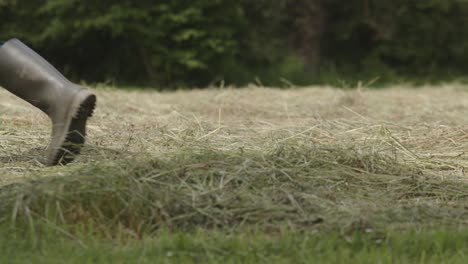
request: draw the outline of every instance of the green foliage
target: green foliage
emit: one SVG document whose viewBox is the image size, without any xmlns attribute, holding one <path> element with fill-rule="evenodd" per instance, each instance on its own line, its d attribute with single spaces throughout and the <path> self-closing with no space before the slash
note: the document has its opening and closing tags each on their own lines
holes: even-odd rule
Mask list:
<svg viewBox="0 0 468 264">
<path fill-rule="evenodd" d="M 0 34 L 5 38 L 19 38 L 36 49 L 68 76 L 93 82 L 114 81 L 123 84 L 154 84 L 165 87 L 172 86 L 204 86 L 223 81 L 236 84 L 244 84 L 256 80 L 266 85 L 335 82 L 341 79 L 356 81 L 367 81 L 379 77 L 381 81 L 391 81 L 399 78 L 416 77 L 428 80 L 459 76 L 468 70 L 468 30 L 464 25 L 468 16 L 468 2 L 456 0 L 389 1 L 367 0 L 352 0 L 348 1 L 330 0 L 267 1 L 194 0 L 189 2 L 181 0 L 168 1 L 64 0 L 33 1 L 1 0 L 0 5 Z"/>
<path fill-rule="evenodd" d="M 13 2 L 1 12 L 2 16 L 6 14 L 19 19 L 6 21 L 1 28 L 6 36 L 20 38 L 34 46 L 69 74 L 84 76 L 91 80 L 114 79 L 132 82 L 154 81 L 163 85 L 174 84 L 194 78 L 207 73 L 218 64 L 219 59 L 233 54 L 237 47 L 233 37 L 238 30 L 239 17 L 240 11 L 235 3 L 225 0 L 197 0 L 188 5 L 183 1 L 161 1 L 157 4 L 152 1 L 92 1 L 88 0 L 82 1 L 52 0 L 50 1 L 35 1 Z"/>
<path fill-rule="evenodd" d="M 396 1 L 358 0 L 344 2 L 340 1 L 329 1 L 328 9 L 328 34 L 324 35 L 325 46 L 323 54 L 333 65 L 346 75 L 357 75 L 361 77 L 368 75 L 380 76 L 387 80 L 394 79 L 398 76 L 417 76 L 434 80 L 439 79 L 441 74 L 445 76 L 453 76 L 465 72 L 468 67 L 466 50 L 468 43 L 468 30 L 461 26 L 466 22 L 468 11 L 468 2 L 452 0 Z"/>
</svg>

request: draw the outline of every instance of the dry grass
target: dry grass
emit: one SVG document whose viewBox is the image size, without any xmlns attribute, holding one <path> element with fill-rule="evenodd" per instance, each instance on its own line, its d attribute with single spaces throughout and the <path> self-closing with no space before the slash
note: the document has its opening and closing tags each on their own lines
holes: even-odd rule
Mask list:
<svg viewBox="0 0 468 264">
<path fill-rule="evenodd" d="M 468 163 L 465 152 L 468 148 L 468 88 L 462 85 L 453 84 L 440 87 L 427 87 L 412 89 L 403 86 L 379 90 L 340 90 L 324 87 L 284 90 L 250 87 L 239 89 L 213 89 L 160 93 L 149 91 L 126 91 L 103 88 L 97 89 L 99 107 L 89 125 L 88 145 L 76 162 L 66 167 L 46 168 L 36 161 L 41 150 L 47 143 L 49 130 L 48 121 L 42 114 L 5 92 L 0 91 L 0 184 L 5 185 L 43 177 L 82 174 L 94 176 L 89 167 L 109 170 L 120 177 L 141 177 L 143 167 L 150 166 L 143 172 L 152 177 L 157 173 L 167 172 L 158 184 L 158 196 L 150 196 L 163 202 L 158 205 L 162 216 L 157 225 L 166 224 L 184 228 L 188 222 L 205 226 L 260 224 L 268 228 L 282 222 L 292 227 L 316 225 L 323 220 L 332 227 L 351 225 L 385 225 L 394 221 L 400 226 L 416 224 L 445 224 L 452 220 L 456 224 L 465 224 L 468 220 L 468 209 L 464 206 L 468 198 L 467 178 L 463 172 Z M 244 182 L 221 188 L 219 176 L 223 173 Z M 178 164 L 191 175 L 182 179 L 175 177 Z M 182 201 L 194 200 L 188 208 Z M 165 189 L 177 194 L 180 199 L 173 197 Z M 134 157 L 141 157 L 142 163 L 134 162 Z M 94 183 L 105 184 L 105 178 Z M 92 187 L 84 184 L 78 190 Z M 120 164 L 128 164 L 119 168 L 113 171 Z M 213 180 L 220 186 L 214 188 Z M 68 183 L 76 185 L 72 178 Z M 145 213 L 135 211 L 136 215 Z M 251 153 L 244 157 L 242 153 Z"/>
<path fill-rule="evenodd" d="M 434 169 L 432 174 L 465 180 L 463 169 L 468 165 L 465 153 L 468 148 L 468 88 L 461 85 L 447 85 L 443 87 L 431 87 L 412 89 L 401 87 L 379 90 L 340 90 L 324 87 L 315 87 L 293 90 L 282 90 L 252 87 L 241 89 L 214 89 L 160 93 L 148 91 L 122 91 L 110 89 L 98 89 L 99 106 L 89 126 L 88 148 L 78 160 L 78 164 L 85 164 L 98 156 L 124 152 L 147 152 L 162 156 L 179 148 L 181 143 L 202 143 L 218 150 L 248 149 L 261 150 L 289 140 L 301 140 L 321 145 L 365 146 L 370 145 L 380 151 L 388 150 L 389 154 L 395 154 L 408 162 L 414 162 L 428 169 Z M 36 160 L 49 139 L 49 122 L 43 114 L 5 91 L 0 91 L 0 171 L 2 184 L 18 181 L 45 169 Z M 445 166 L 450 173 L 440 168 Z"/>
</svg>

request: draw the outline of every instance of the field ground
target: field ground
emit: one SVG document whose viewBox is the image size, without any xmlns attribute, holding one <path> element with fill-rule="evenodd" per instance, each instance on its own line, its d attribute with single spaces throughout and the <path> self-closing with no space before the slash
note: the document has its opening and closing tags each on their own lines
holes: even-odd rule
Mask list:
<svg viewBox="0 0 468 264">
<path fill-rule="evenodd" d="M 468 86 L 455 84 L 436 87 L 409 88 L 403 86 L 377 90 L 364 89 L 344 90 L 322 87 L 280 90 L 257 87 L 212 89 L 160 93 L 142 90 L 118 90 L 98 86 L 98 109 L 89 124 L 87 145 L 75 163 L 62 167 L 43 167 L 39 159 L 49 137 L 49 122 L 44 115 L 5 91 L 0 91 L 0 244 L 6 253 L 1 256 L 13 263 L 32 259 L 36 263 L 67 259 L 81 263 L 107 262 L 130 263 L 137 258 L 140 263 L 149 263 L 155 259 L 167 262 L 225 262 L 236 263 L 255 262 L 309 263 L 313 260 L 324 262 L 388 263 L 395 262 L 466 263 L 468 256 L 468 177 L 464 175 L 468 162 Z"/>
</svg>

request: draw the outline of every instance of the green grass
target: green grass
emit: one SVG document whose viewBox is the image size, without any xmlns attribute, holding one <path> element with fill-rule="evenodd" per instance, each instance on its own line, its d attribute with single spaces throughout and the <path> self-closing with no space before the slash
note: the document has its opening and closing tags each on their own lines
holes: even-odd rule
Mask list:
<svg viewBox="0 0 468 264">
<path fill-rule="evenodd" d="M 80 241 L 60 238 L 51 233 L 37 242 L 16 237 L 1 236 L 0 243 L 1 250 L 0 263 L 466 263 L 468 259 L 466 244 L 468 239 L 468 232 L 455 230 L 435 231 L 422 230 L 412 232 L 395 232 L 376 234 L 358 234 L 347 236 L 332 234 L 289 233 L 272 236 L 254 232 L 246 232 L 233 234 L 217 231 L 200 231 L 189 233 L 161 231 L 154 238 L 124 242 L 94 239 L 89 237 Z"/>
</svg>

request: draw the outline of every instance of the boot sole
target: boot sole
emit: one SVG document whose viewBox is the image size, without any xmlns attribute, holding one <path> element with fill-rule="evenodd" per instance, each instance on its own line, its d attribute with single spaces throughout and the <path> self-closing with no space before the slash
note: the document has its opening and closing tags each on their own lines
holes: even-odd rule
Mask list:
<svg viewBox="0 0 468 264">
<path fill-rule="evenodd" d="M 69 123 L 66 135 L 63 135 L 63 141 L 49 160 L 47 165 L 65 165 L 73 161 L 78 154 L 80 154 L 81 149 L 85 142 L 86 130 L 86 123 L 88 118 L 91 117 L 94 111 L 96 103 L 96 96 L 86 91 L 84 95 L 77 95 L 77 103 L 71 107 L 74 111 L 74 112 Z"/>
</svg>

